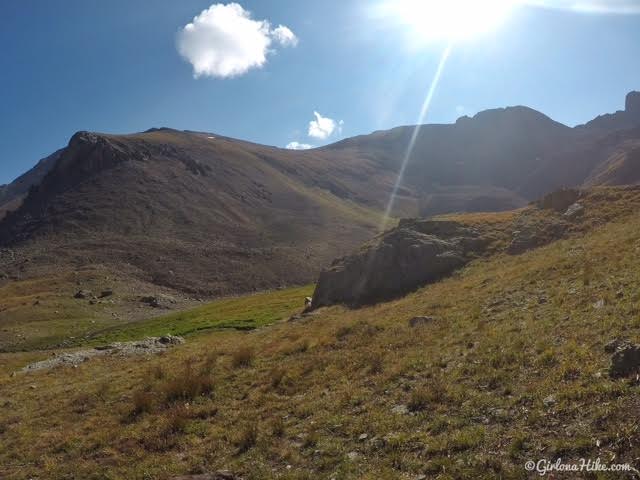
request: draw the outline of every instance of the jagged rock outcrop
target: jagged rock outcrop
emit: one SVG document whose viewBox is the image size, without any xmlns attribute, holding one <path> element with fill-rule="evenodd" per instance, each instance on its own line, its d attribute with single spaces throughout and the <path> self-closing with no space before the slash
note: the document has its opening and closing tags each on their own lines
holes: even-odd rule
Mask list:
<svg viewBox="0 0 640 480">
<path fill-rule="evenodd" d="M 487 243 L 476 230 L 453 221 L 417 220 L 402 220 L 398 227 L 383 234 L 366 244 L 353 254 L 334 261 L 332 265 L 321 273 L 314 295 L 312 304 L 314 308 L 340 303 L 351 305 L 372 303 L 406 293 L 430 282 L 436 281 L 463 266 L 471 259 L 483 251 Z"/>
</svg>

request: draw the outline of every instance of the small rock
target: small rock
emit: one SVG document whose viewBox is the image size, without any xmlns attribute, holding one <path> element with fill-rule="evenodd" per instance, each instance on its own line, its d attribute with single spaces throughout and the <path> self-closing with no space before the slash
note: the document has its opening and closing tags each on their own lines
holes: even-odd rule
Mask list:
<svg viewBox="0 0 640 480">
<path fill-rule="evenodd" d="M 353 451 L 347 454 L 347 456 L 350 460 L 354 460 L 358 458 L 359 454 L 357 452 Z"/>
<path fill-rule="evenodd" d="M 182 337 L 176 336 L 169 334 L 159 337 L 158 342 L 159 343 L 165 345 L 179 345 L 184 343 L 184 339 Z"/>
<path fill-rule="evenodd" d="M 619 348 L 625 346 L 629 345 L 629 343 L 623 340 L 619 339 L 613 339 L 604 346 L 604 349 L 605 353 L 612 354 Z"/>
<path fill-rule="evenodd" d="M 107 290 L 103 290 L 100 295 L 100 298 L 104 298 L 112 296 L 114 293 L 115 292 L 111 289 L 105 289 Z"/>
<path fill-rule="evenodd" d="M 407 406 L 405 405 L 396 405 L 398 406 L 394 406 L 391 410 L 392 413 L 402 415 L 408 414 L 409 411 Z"/>
<path fill-rule="evenodd" d="M 411 328 L 421 327 L 427 325 L 431 323 L 435 320 L 435 318 L 430 316 L 418 316 L 410 319 L 408 323 Z"/>
<path fill-rule="evenodd" d="M 74 296 L 74 298 L 79 299 L 84 299 L 88 298 L 92 296 L 92 292 L 87 290 L 79 290 Z"/>
<path fill-rule="evenodd" d="M 543 399 L 543 403 L 546 407 L 550 407 L 556 404 L 557 402 L 556 398 L 554 395 L 550 395 Z"/>
<path fill-rule="evenodd" d="M 605 300 L 603 299 L 601 299 L 599 300 L 593 304 L 593 307 L 596 309 L 602 309 L 605 305 Z"/>
<path fill-rule="evenodd" d="M 171 304 L 177 303 L 176 299 L 168 295 L 160 294 L 158 295 L 150 295 L 141 297 L 140 301 L 154 308 L 162 308 L 169 309 Z"/>
<path fill-rule="evenodd" d="M 368 434 L 364 433 L 362 434 L 358 437 L 358 438 L 359 441 L 363 441 L 367 439 L 368 438 Z"/>
<path fill-rule="evenodd" d="M 501 408 L 493 408 L 489 410 L 489 412 L 492 416 L 493 417 L 501 420 L 509 418 L 509 414 L 508 413 L 505 409 Z"/>
<path fill-rule="evenodd" d="M 569 206 L 566 211 L 565 210 L 564 216 L 570 218 L 574 218 L 579 216 L 583 214 L 585 210 L 583 206 L 580 203 L 576 202 Z"/>
</svg>

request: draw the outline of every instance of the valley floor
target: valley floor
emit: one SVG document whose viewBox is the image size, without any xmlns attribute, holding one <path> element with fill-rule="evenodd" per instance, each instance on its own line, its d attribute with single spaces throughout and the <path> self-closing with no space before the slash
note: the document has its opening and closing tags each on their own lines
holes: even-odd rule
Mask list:
<svg viewBox="0 0 640 480">
<path fill-rule="evenodd" d="M 604 202 L 590 231 L 517 256 L 499 255 L 472 263 L 451 278 L 435 283 L 397 300 L 355 310 L 339 307 L 325 308 L 310 316 L 250 331 L 225 330 L 192 332 L 186 344 L 158 356 L 93 360 L 81 366 L 12 376 L 8 374 L 43 353 L 1 354 L 0 391 L 0 479 L 170 479 L 174 476 L 227 470 L 244 479 L 302 479 L 533 478 L 538 475 L 525 470 L 525 462 L 561 458 L 566 464 L 585 458 L 640 467 L 640 384 L 637 379 L 614 380 L 608 377 L 609 356 L 603 347 L 614 338 L 637 341 L 640 336 L 640 209 L 622 198 L 617 206 Z M 284 320 L 299 309 L 298 302 L 281 301 L 287 290 L 237 300 L 236 313 L 244 301 L 249 318 L 269 308 L 267 325 L 275 317 Z M 579 478 L 633 478 L 632 474 L 583 473 Z M 408 321 L 417 315 L 434 317 L 423 325 L 412 329 Z M 291 300 L 308 294 L 309 288 L 289 292 Z M 138 334 L 161 332 L 165 325 L 155 325 Z M 578 478 L 570 473 L 555 478 Z"/>
</svg>

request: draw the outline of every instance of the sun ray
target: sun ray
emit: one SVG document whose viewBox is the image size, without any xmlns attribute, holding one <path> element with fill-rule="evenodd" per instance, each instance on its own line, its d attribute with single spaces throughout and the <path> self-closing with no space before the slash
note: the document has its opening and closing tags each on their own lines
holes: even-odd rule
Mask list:
<svg viewBox="0 0 640 480">
<path fill-rule="evenodd" d="M 384 231 L 388 224 L 394 206 L 398 191 L 403 181 L 405 172 L 411 156 L 418 136 L 421 128 L 425 121 L 433 98 L 443 73 L 444 69 L 453 47 L 450 42 L 443 51 L 437 68 L 424 101 L 422 105 L 418 119 L 413 131 L 404 156 L 383 217 L 380 226 L 380 230 Z"/>
</svg>

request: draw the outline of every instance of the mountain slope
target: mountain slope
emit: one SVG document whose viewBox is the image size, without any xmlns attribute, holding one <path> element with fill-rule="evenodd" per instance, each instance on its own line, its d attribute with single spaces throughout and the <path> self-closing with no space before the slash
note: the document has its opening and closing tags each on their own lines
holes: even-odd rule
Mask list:
<svg viewBox="0 0 640 480">
<path fill-rule="evenodd" d="M 117 478 L 177 479 L 181 476 L 227 470 L 244 479 L 313 478 L 371 479 L 422 478 L 532 478 L 539 474 L 525 472 L 525 462 L 539 458 L 579 465 L 581 458 L 634 466 L 640 454 L 640 435 L 631 414 L 638 409 L 638 378 L 616 379 L 609 376 L 611 340 L 639 341 L 640 270 L 636 254 L 640 239 L 640 189 L 599 188 L 589 192 L 584 216 L 578 221 L 582 231 L 562 240 L 518 256 L 500 255 L 468 264 L 458 275 L 430 285 L 400 299 L 356 310 L 335 306 L 302 318 L 252 332 L 218 332 L 189 336 L 185 345 L 147 359 L 106 357 L 71 368 L 0 377 L 0 386 L 7 405 L 1 412 L 0 477 L 18 479 L 43 476 L 49 479 L 90 478 L 96 473 Z M 270 310 L 282 291 L 267 297 L 238 299 L 233 312 Z M 5 373 L 51 355 L 0 354 Z M 510 213 L 487 215 L 460 215 L 456 221 L 477 225 L 508 220 Z M 413 328 L 409 323 L 413 317 L 429 317 Z"/>
<path fill-rule="evenodd" d="M 29 195 L 19 209 L 6 217 L 0 227 L 0 243 L 7 247 L 21 249 L 39 265 L 72 265 L 103 264 L 136 272 L 148 281 L 184 291 L 218 295 L 310 281 L 320 266 L 346 247 L 371 235 L 376 219 L 372 212 L 377 205 L 354 187 L 370 180 L 362 175 L 363 162 L 359 163 L 350 185 L 334 177 L 348 176 L 349 165 L 343 165 L 337 173 L 323 175 L 328 168 L 326 163 L 311 156 L 299 157 L 290 152 L 198 134 L 161 129 L 130 136 L 97 135 L 83 132 L 76 134 L 51 171 Z M 327 188 L 318 188 L 321 179 Z"/>
<path fill-rule="evenodd" d="M 8 185 L 4 185 L 0 186 L 0 221 L 7 212 L 16 209 L 31 187 L 39 184 L 55 163 L 60 156 L 63 150 L 62 149 L 55 152 L 51 155 L 41 160 L 30 170 Z"/>
</svg>

